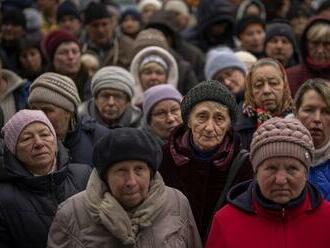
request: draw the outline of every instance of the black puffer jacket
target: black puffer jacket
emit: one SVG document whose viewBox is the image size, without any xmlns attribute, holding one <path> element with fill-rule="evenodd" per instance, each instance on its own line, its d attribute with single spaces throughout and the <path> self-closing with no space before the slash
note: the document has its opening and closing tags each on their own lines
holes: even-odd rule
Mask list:
<svg viewBox="0 0 330 248">
<path fill-rule="evenodd" d="M 63 146 L 59 144 L 58 161 L 58 170 L 46 176 L 34 176 L 24 168 L 22 164 L 7 150 L 5 150 L 4 157 L 4 166 L 1 170 L 0 177 L 0 248 L 46 248 L 48 231 L 59 204 L 69 197 L 85 189 L 91 169 L 88 165 L 80 164 L 70 164 L 68 158 L 67 152 Z"/>
</svg>

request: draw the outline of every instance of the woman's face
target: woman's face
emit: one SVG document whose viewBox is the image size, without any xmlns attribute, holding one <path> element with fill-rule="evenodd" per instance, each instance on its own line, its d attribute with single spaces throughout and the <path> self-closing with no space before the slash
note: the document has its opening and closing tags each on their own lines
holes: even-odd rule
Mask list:
<svg viewBox="0 0 330 248">
<path fill-rule="evenodd" d="M 19 60 L 23 69 L 26 71 L 31 72 L 39 72 L 41 71 L 42 63 L 42 57 L 40 51 L 36 48 L 30 48 L 25 50 L 24 50 L 20 53 Z"/>
<path fill-rule="evenodd" d="M 65 42 L 60 45 L 59 46 L 56 50 L 53 61 L 54 67 L 57 73 L 63 74 L 66 75 L 73 75 L 79 72 L 81 64 L 81 55 L 80 48 L 77 43 L 73 42 Z"/>
<path fill-rule="evenodd" d="M 248 25 L 245 29 L 239 36 L 240 39 L 242 43 L 242 47 L 246 50 L 253 53 L 258 53 L 262 52 L 264 47 L 265 33 L 264 29 L 261 24 L 255 23 Z"/>
<path fill-rule="evenodd" d="M 231 122 L 229 113 L 228 108 L 215 102 L 211 101 L 204 101 L 194 106 L 189 116 L 188 126 L 191 130 L 194 144 L 203 151 L 209 151 L 217 147 L 223 140 L 226 134 L 230 127 Z"/>
<path fill-rule="evenodd" d="M 294 199 L 298 197 L 302 192 L 305 186 L 307 179 L 307 171 L 304 165 L 298 160 L 294 158 L 290 157 L 275 157 L 265 160 L 257 169 L 256 176 L 257 182 L 260 188 L 262 195 L 267 199 L 279 204 L 285 204 Z"/>
<path fill-rule="evenodd" d="M 297 117 L 309 131 L 312 137 L 315 148 L 318 149 L 322 147 L 327 144 L 330 140 L 330 107 L 326 103 L 320 94 L 313 90 L 309 90 L 305 92 L 302 98 L 301 106 L 299 108 L 296 115 Z"/>
<path fill-rule="evenodd" d="M 151 62 L 143 66 L 143 67 L 140 72 L 140 78 L 141 84 L 143 91 L 147 90 L 153 86 L 161 84 L 166 84 L 167 82 L 167 73 L 163 67 L 157 63 L 153 62 Z"/>
</svg>

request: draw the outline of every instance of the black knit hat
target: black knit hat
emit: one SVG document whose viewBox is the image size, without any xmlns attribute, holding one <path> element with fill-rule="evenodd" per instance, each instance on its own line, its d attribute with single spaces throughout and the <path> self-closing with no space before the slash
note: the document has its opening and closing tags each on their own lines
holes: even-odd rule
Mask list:
<svg viewBox="0 0 330 248">
<path fill-rule="evenodd" d="M 232 94 L 221 82 L 214 80 L 208 80 L 200 83 L 188 91 L 188 92 L 184 97 L 181 103 L 181 109 L 183 121 L 184 123 L 188 123 L 189 115 L 194 106 L 199 103 L 203 101 L 214 101 L 220 103 L 228 108 L 232 123 L 236 121 L 236 116 L 238 111 L 238 107 L 235 98 Z"/>
<path fill-rule="evenodd" d="M 121 161 L 134 160 L 138 160 L 146 162 L 154 174 L 158 169 L 162 159 L 162 151 L 160 146 L 152 136 L 142 130 L 135 128 L 124 127 L 110 130 L 110 133 L 99 140 L 94 146 L 93 159 L 93 163 L 100 177 L 104 178 L 107 169 L 116 163 Z"/>
<path fill-rule="evenodd" d="M 259 24 L 263 27 L 264 31 L 266 29 L 266 25 L 264 20 L 257 16 L 246 16 L 239 20 L 236 24 L 236 36 L 240 37 L 238 36 L 251 24 Z"/>
<path fill-rule="evenodd" d="M 283 36 L 287 38 L 291 43 L 293 47 L 296 47 L 296 40 L 294 32 L 292 27 L 287 23 L 283 21 L 281 21 L 277 20 L 279 21 L 274 21 L 274 22 L 267 25 L 265 40 L 265 44 L 272 38 L 275 36 Z"/>
<path fill-rule="evenodd" d="M 109 12 L 104 4 L 93 2 L 91 2 L 87 7 L 85 11 L 84 12 L 84 21 L 87 26 L 89 24 L 96 20 L 98 20 L 104 18 L 111 18 L 111 13 Z"/>
<path fill-rule="evenodd" d="M 57 22 L 59 22 L 66 16 L 72 16 L 79 20 L 80 20 L 80 15 L 79 11 L 77 7 L 74 3 L 69 0 L 66 0 L 59 5 L 57 9 Z"/>
</svg>

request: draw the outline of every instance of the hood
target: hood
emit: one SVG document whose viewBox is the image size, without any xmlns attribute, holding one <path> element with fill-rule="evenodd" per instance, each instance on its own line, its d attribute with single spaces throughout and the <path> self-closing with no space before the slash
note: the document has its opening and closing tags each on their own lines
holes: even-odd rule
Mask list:
<svg viewBox="0 0 330 248">
<path fill-rule="evenodd" d="M 320 16 L 316 16 L 312 18 L 311 18 L 309 22 L 306 26 L 302 35 L 300 45 L 300 49 L 302 57 L 303 60 L 305 64 L 307 63 L 306 61 L 308 53 L 307 50 L 307 33 L 310 28 L 317 23 L 328 23 L 326 24 L 330 25 L 330 19 L 325 18 L 327 17 Z"/>
<path fill-rule="evenodd" d="M 0 169 L 2 170 L 0 174 L 0 182 L 11 181 L 26 178 L 24 179 L 35 178 L 40 178 L 43 176 L 39 177 L 35 177 L 27 170 L 24 167 L 20 161 L 5 147 L 4 146 L 3 167 Z M 62 170 L 69 162 L 69 157 L 67 149 L 64 147 L 62 143 L 58 141 L 57 165 L 57 170 L 55 173 L 58 171 Z"/>
<path fill-rule="evenodd" d="M 243 211 L 251 214 L 255 214 L 255 212 L 253 196 L 256 186 L 256 181 L 253 179 L 238 184 L 231 188 L 227 195 L 227 202 L 232 205 Z M 311 204 L 311 209 L 315 209 L 316 208 L 321 204 L 323 200 L 321 195 L 317 189 L 312 185 L 308 182 L 306 184 L 307 193 L 308 192 Z"/>
<path fill-rule="evenodd" d="M 0 101 L 13 92 L 25 83 L 25 81 L 15 73 L 9 70 L 3 69 L 2 70 L 2 77 L 8 82 L 8 86 L 5 93 L 0 97 Z"/>
<path fill-rule="evenodd" d="M 241 19 L 246 15 L 246 9 L 252 4 L 253 4 L 257 5 L 260 10 L 261 10 L 261 14 L 259 16 L 264 22 L 266 19 L 266 12 L 264 4 L 261 1 L 257 0 L 245 0 L 241 2 L 237 10 L 236 15 L 236 22 L 237 22 Z"/>
</svg>

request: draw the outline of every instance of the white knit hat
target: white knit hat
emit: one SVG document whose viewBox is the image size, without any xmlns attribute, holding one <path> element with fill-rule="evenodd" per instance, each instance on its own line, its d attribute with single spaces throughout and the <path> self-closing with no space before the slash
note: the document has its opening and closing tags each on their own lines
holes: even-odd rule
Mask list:
<svg viewBox="0 0 330 248">
<path fill-rule="evenodd" d="M 162 6 L 162 2 L 161 2 L 158 0 L 141 0 L 137 6 L 138 10 L 141 12 L 143 10 L 145 6 L 149 5 L 153 5 L 156 9 L 156 10 L 160 10 Z"/>
</svg>

